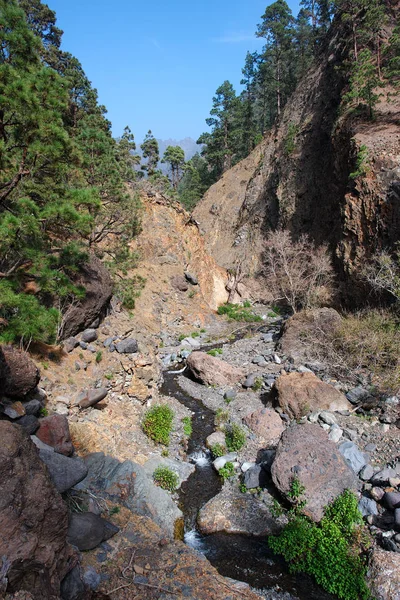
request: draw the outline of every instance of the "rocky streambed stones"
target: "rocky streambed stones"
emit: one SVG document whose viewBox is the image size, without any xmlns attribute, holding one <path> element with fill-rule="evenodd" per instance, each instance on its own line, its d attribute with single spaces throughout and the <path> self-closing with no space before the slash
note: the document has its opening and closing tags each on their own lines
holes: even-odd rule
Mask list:
<svg viewBox="0 0 400 600">
<path fill-rule="evenodd" d="M 347 489 L 357 490 L 357 480 L 355 475 L 347 465 L 335 444 L 328 439 L 328 435 L 319 425 L 306 423 L 302 425 L 297 424 L 288 428 L 282 435 L 271 470 L 273 481 L 277 488 L 289 501 L 293 501 L 290 495 L 293 482 L 296 478 L 306 488 L 300 499 L 307 501 L 303 512 L 314 520 L 319 521 L 323 516 L 324 507 Z"/>
</svg>

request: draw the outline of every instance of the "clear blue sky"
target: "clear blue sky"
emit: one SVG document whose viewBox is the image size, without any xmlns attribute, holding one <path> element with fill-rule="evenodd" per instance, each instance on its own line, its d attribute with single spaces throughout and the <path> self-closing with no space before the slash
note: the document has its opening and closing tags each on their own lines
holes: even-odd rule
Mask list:
<svg viewBox="0 0 400 600">
<path fill-rule="evenodd" d="M 214 92 L 224 80 L 229 79 L 238 91 L 246 52 L 261 49 L 262 41 L 253 35 L 267 5 L 271 3 L 267 0 L 199 0 L 193 3 L 185 0 L 74 0 L 47 0 L 48 5 L 57 12 L 58 26 L 64 30 L 63 47 L 80 60 L 87 75 L 99 92 L 100 102 L 106 105 L 115 136 L 121 135 L 124 126 L 129 124 L 139 143 L 149 128 L 160 139 L 192 137 L 196 139 L 206 128 L 205 119 L 209 113 Z M 293 12 L 297 16 L 298 0 L 288 0 Z"/>
</svg>

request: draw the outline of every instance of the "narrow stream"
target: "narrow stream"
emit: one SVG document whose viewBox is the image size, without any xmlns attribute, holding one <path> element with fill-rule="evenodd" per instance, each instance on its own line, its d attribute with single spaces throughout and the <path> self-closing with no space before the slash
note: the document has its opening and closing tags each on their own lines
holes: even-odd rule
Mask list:
<svg viewBox="0 0 400 600">
<path fill-rule="evenodd" d="M 222 486 L 221 479 L 212 466 L 211 457 L 205 446 L 205 440 L 215 430 L 214 421 L 214 412 L 205 407 L 203 403 L 191 397 L 180 388 L 177 382 L 178 375 L 164 371 L 164 382 L 161 388 L 161 394 L 173 396 L 193 413 L 192 418 L 193 433 L 189 441 L 188 454 L 190 460 L 196 464 L 196 470 L 182 486 L 180 492 L 180 507 L 184 515 L 185 542 L 206 556 L 221 575 L 245 582 L 256 588 L 290 593 L 292 599 L 307 600 L 334 600 L 334 597 L 321 590 L 310 577 L 303 575 L 293 575 L 289 573 L 286 564 L 280 557 L 273 554 L 269 548 L 266 539 L 254 537 L 219 533 L 205 536 L 197 530 L 197 516 L 199 511 L 206 502 L 218 494 Z"/>
</svg>

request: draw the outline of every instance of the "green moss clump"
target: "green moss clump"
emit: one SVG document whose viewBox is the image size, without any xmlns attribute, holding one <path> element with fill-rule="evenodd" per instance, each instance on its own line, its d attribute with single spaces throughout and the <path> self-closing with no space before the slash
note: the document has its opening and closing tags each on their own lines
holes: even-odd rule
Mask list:
<svg viewBox="0 0 400 600">
<path fill-rule="evenodd" d="M 170 434 L 172 430 L 174 412 L 168 405 L 156 405 L 148 410 L 145 414 L 142 425 L 143 431 L 154 441 L 168 446 L 170 441 Z"/>
<path fill-rule="evenodd" d="M 234 466 L 232 462 L 227 462 L 219 471 L 219 475 L 221 476 L 224 481 L 233 477 L 235 473 L 235 471 Z"/>
<path fill-rule="evenodd" d="M 223 456 L 226 452 L 226 450 L 222 444 L 218 443 L 215 443 L 211 448 L 211 452 L 214 458 L 217 458 Z"/>
<path fill-rule="evenodd" d="M 190 437 L 192 434 L 192 422 L 191 417 L 187 417 L 189 416 L 182 418 L 183 427 L 184 433 L 187 437 Z"/>
<path fill-rule="evenodd" d="M 246 440 L 246 436 L 245 432 L 243 428 L 236 424 L 232 424 L 228 429 L 225 434 L 226 444 L 229 451 L 239 451 L 245 444 Z"/>
</svg>

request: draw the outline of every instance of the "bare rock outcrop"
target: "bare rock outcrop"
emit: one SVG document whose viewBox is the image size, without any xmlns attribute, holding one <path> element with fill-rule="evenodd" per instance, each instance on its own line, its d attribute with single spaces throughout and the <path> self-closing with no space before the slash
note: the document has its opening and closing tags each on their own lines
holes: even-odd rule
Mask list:
<svg viewBox="0 0 400 600">
<path fill-rule="evenodd" d="M 273 481 L 277 488 L 289 501 L 293 501 L 290 496 L 291 488 L 294 479 L 298 479 L 305 489 L 301 499 L 307 501 L 303 512 L 314 520 L 319 521 L 323 516 L 324 507 L 330 503 L 346 489 L 356 490 L 356 477 L 344 461 L 335 444 L 328 439 L 328 435 L 319 425 L 309 424 L 290 426 L 282 435 L 271 470 Z"/>
<path fill-rule="evenodd" d="M 25 396 L 36 387 L 40 379 L 40 375 L 39 370 L 27 353 L 11 346 L 0 346 L 0 393 L 13 398 L 21 398 Z"/>
<path fill-rule="evenodd" d="M 243 377 L 243 372 L 239 369 L 218 358 L 209 355 L 203 352 L 194 352 L 187 358 L 187 365 L 194 376 L 202 382 L 203 384 L 211 386 L 225 386 L 240 382 Z"/>
<path fill-rule="evenodd" d="M 66 539 L 68 524 L 68 515 L 67 508 L 51 481 L 47 469 L 40 459 L 36 448 L 25 431 L 17 425 L 4 421 L 0 421 L 0 553 L 6 573 L 8 593 L 27 589 L 35 600 L 58 600 L 61 581 L 74 564 L 75 559 L 72 547 L 67 544 Z"/>
<path fill-rule="evenodd" d="M 75 283 L 84 287 L 86 293 L 84 298 L 79 303 L 70 306 L 65 316 L 62 331 L 62 338 L 65 339 L 75 335 L 80 331 L 90 326 L 93 322 L 104 314 L 113 292 L 113 283 L 109 272 L 100 260 L 96 257 L 91 255 L 88 262 L 82 267 Z"/>
<path fill-rule="evenodd" d="M 321 380 L 312 373 L 295 373 L 281 375 L 277 380 L 275 384 L 275 388 L 279 405 L 283 409 L 286 414 L 296 419 L 300 418 L 311 412 L 324 410 L 332 412 L 352 409 L 351 405 L 343 394 L 337 389 Z"/>
</svg>

